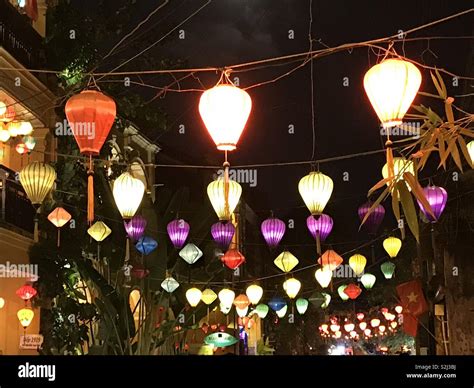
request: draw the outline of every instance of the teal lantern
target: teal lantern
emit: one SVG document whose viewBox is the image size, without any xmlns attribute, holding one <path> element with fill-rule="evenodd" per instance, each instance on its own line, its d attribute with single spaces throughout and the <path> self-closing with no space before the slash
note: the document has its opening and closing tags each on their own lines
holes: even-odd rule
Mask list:
<svg viewBox="0 0 474 388">
<path fill-rule="evenodd" d="M 365 273 L 365 274 L 361 276 L 360 280 L 365 289 L 369 290 L 372 289 L 376 281 L 376 279 L 375 275 L 369 273 Z"/>
<path fill-rule="evenodd" d="M 296 306 L 297 310 L 300 315 L 304 315 L 307 310 L 309 305 L 309 301 L 306 299 L 302 298 L 298 298 L 296 301 Z"/>
<path fill-rule="evenodd" d="M 396 266 L 393 262 L 389 261 L 382 263 L 380 267 L 381 271 L 386 279 L 391 279 L 393 276 Z"/>
<path fill-rule="evenodd" d="M 344 291 L 347 286 L 346 284 L 339 286 L 337 290 L 338 293 L 340 298 L 344 301 L 347 301 L 349 298 L 347 294 Z"/>
<path fill-rule="evenodd" d="M 213 333 L 205 337 L 204 342 L 208 345 L 212 345 L 216 347 L 220 347 L 221 348 L 231 346 L 238 342 L 236 338 L 229 334 L 224 332 L 216 332 L 218 333 Z"/>
<path fill-rule="evenodd" d="M 261 303 L 256 306 L 255 310 L 259 318 L 264 319 L 267 315 L 269 311 L 269 306 L 265 304 Z"/>
</svg>

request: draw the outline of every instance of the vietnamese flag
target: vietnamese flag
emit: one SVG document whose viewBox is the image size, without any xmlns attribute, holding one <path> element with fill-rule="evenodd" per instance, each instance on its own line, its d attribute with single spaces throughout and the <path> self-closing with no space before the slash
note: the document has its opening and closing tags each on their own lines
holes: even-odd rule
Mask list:
<svg viewBox="0 0 474 388">
<path fill-rule="evenodd" d="M 416 337 L 417 333 L 418 323 L 418 318 L 414 316 L 409 313 L 404 313 L 403 316 L 403 331 L 407 334 L 413 337 Z"/>
<path fill-rule="evenodd" d="M 421 284 L 419 280 L 413 280 L 408 282 L 400 284 L 396 287 L 397 292 L 400 299 L 401 304 L 405 312 L 410 314 L 415 317 L 417 317 L 422 314 L 428 310 L 428 306 L 422 290 Z"/>
</svg>

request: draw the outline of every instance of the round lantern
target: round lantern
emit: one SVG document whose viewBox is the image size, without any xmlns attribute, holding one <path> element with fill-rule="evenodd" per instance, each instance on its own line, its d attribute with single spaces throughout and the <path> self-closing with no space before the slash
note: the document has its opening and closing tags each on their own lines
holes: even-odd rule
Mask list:
<svg viewBox="0 0 474 388">
<path fill-rule="evenodd" d="M 229 308 L 231 308 L 232 305 L 235 297 L 235 292 L 227 288 L 223 288 L 218 294 L 218 297 L 221 304 Z"/>
<path fill-rule="evenodd" d="M 11 136 L 5 125 L 5 124 L 0 122 L 0 142 L 4 143 L 8 141 L 9 140 Z"/>
<path fill-rule="evenodd" d="M 319 172 L 312 172 L 300 180 L 298 186 L 299 192 L 305 203 L 312 215 L 321 215 L 333 191 L 333 182 L 331 178 Z"/>
<path fill-rule="evenodd" d="M 301 282 L 295 278 L 288 278 L 283 284 L 283 288 L 284 290 L 287 294 L 290 299 L 294 299 L 297 295 L 299 292 L 301 288 Z"/>
<path fill-rule="evenodd" d="M 415 176 L 415 171 L 413 162 L 402 157 L 393 157 L 393 165 L 394 181 L 397 182 L 404 180 L 403 173 L 410 173 Z M 386 162 L 382 169 L 382 175 L 384 179 L 388 178 L 389 174 L 388 165 Z M 389 186 L 392 182 L 387 182 L 386 185 Z M 408 190 L 411 191 L 411 188 L 408 184 Z"/>
<path fill-rule="evenodd" d="M 286 314 L 287 312 L 288 306 L 285 304 L 282 308 L 277 311 L 276 312 L 276 313 L 279 318 L 283 318 Z"/>
<path fill-rule="evenodd" d="M 221 257 L 221 261 L 229 268 L 233 270 L 234 270 L 239 267 L 239 266 L 245 262 L 245 257 L 236 249 L 230 249 Z"/>
<path fill-rule="evenodd" d="M 283 251 L 274 261 L 274 264 L 281 270 L 286 273 L 290 272 L 291 271 L 296 267 L 299 262 L 299 261 L 291 252 L 287 251 Z"/>
<path fill-rule="evenodd" d="M 388 253 L 391 258 L 395 258 L 398 254 L 400 250 L 402 245 L 402 241 L 399 239 L 395 237 L 387 237 L 383 242 L 383 246 L 386 252 Z"/>
<path fill-rule="evenodd" d="M 178 281 L 171 276 L 168 275 L 163 281 L 161 284 L 161 287 L 166 291 L 169 293 L 173 293 L 179 286 L 180 285 Z"/>
<path fill-rule="evenodd" d="M 396 265 L 392 262 L 388 261 L 383 263 L 382 263 L 380 267 L 381 271 L 386 279 L 391 279 L 393 276 L 395 269 Z"/>
<path fill-rule="evenodd" d="M 202 293 L 198 288 L 192 287 L 186 291 L 186 298 L 191 307 L 196 307 L 199 303 L 201 299 Z"/>
<path fill-rule="evenodd" d="M 25 330 L 31 323 L 34 317 L 34 313 L 32 309 L 28 308 L 22 308 L 17 312 L 17 316 L 20 323 Z"/>
<path fill-rule="evenodd" d="M 433 213 L 434 217 L 424 208 L 421 202 L 417 200 L 419 205 L 420 209 L 429 222 L 436 222 L 439 218 L 443 212 L 447 202 L 448 196 L 446 190 L 442 187 L 431 185 L 423 188 L 424 195 L 428 202 L 430 206 Z"/>
<path fill-rule="evenodd" d="M 356 284 L 352 283 L 346 287 L 344 291 L 349 297 L 349 298 L 353 300 L 357 298 L 360 294 L 362 290 Z"/>
<path fill-rule="evenodd" d="M 182 219 L 176 219 L 167 224 L 167 232 L 170 239 L 174 247 L 178 249 L 183 247 L 186 240 L 189 234 L 190 229 L 190 225 L 186 221 Z"/>
<path fill-rule="evenodd" d="M 376 234 L 377 231 L 383 220 L 385 213 L 385 208 L 380 204 L 374 208 L 367 218 L 363 226 L 368 233 L 372 234 Z M 358 208 L 358 215 L 361 221 L 363 220 L 369 211 L 373 204 L 371 201 L 365 203 Z"/>
<path fill-rule="evenodd" d="M 201 300 L 207 305 L 209 305 L 213 303 L 217 298 L 217 294 L 211 289 L 205 289 L 202 293 Z"/>
<path fill-rule="evenodd" d="M 330 216 L 322 213 L 319 217 L 317 217 L 310 215 L 307 219 L 307 227 L 311 234 L 315 239 L 319 236 L 320 241 L 323 243 L 331 232 L 333 227 L 333 220 Z"/>
<path fill-rule="evenodd" d="M 97 222 L 93 224 L 90 228 L 88 228 L 87 232 L 95 241 L 100 242 L 101 242 L 110 235 L 112 231 L 111 230 L 105 223 L 101 221 L 97 221 Z"/>
<path fill-rule="evenodd" d="M 342 264 L 343 260 L 341 256 L 334 251 L 332 250 L 328 250 L 323 253 L 323 254 L 318 260 L 318 264 L 319 264 L 324 268 L 328 268 L 332 271 L 336 269 L 338 266 Z"/>
<path fill-rule="evenodd" d="M 224 222 L 220 221 L 212 225 L 211 229 L 211 233 L 212 237 L 219 247 L 223 249 L 227 249 L 232 241 L 233 237 L 235 233 L 235 228 L 231 221 Z"/>
<path fill-rule="evenodd" d="M 124 220 L 129 220 L 134 216 L 140 205 L 145 191 L 145 187 L 142 181 L 132 176 L 129 172 L 125 172 L 118 177 L 114 182 L 113 187 L 113 195 L 118 209 L 121 215 Z"/>
<path fill-rule="evenodd" d="M 195 244 L 189 243 L 181 250 L 180 249 L 179 256 L 186 262 L 191 265 L 198 261 L 203 255 L 203 253 Z"/>
<path fill-rule="evenodd" d="M 231 216 L 235 209 L 240 199 L 242 188 L 240 184 L 229 178 L 227 186 L 224 177 L 219 177 L 209 184 L 207 188 L 208 197 L 220 221 L 229 221 Z"/>
<path fill-rule="evenodd" d="M 286 304 L 285 300 L 284 300 L 280 297 L 273 297 L 268 303 L 269 307 L 274 311 L 277 312 L 277 311 L 282 309 Z"/>
<path fill-rule="evenodd" d="M 26 301 L 27 301 L 34 297 L 37 293 L 36 289 L 31 286 L 32 285 L 25 284 L 16 291 L 16 295 L 22 299 Z"/>
<path fill-rule="evenodd" d="M 286 230 L 286 224 L 281 220 L 277 218 L 271 217 L 262 222 L 261 227 L 261 231 L 264 238 L 267 244 L 271 249 L 277 247 L 284 235 Z"/>
<path fill-rule="evenodd" d="M 403 307 L 399 305 L 397 305 L 398 306 L 395 306 L 394 310 L 398 313 L 396 314 L 401 314 L 403 310 Z"/>
<path fill-rule="evenodd" d="M 363 332 L 367 327 L 367 323 L 363 321 L 359 323 L 359 327 Z"/>
<path fill-rule="evenodd" d="M 147 255 L 154 251 L 157 247 L 158 243 L 152 238 L 151 237 L 143 236 L 143 237 L 139 239 L 137 243 L 135 245 L 136 249 L 143 255 Z"/>
<path fill-rule="evenodd" d="M 246 308 L 250 305 L 250 303 L 249 299 L 246 294 L 241 294 L 237 296 L 233 301 L 234 306 L 242 310 Z"/>
<path fill-rule="evenodd" d="M 256 305 L 258 304 L 261 299 L 263 295 L 263 288 L 256 284 L 253 284 L 246 288 L 246 294 L 251 304 Z"/>
<path fill-rule="evenodd" d="M 413 101 L 420 87 L 422 78 L 421 73 L 416 66 L 407 61 L 391 58 L 373 66 L 364 76 L 364 88 L 371 103 L 384 128 L 388 128 L 402 124 L 402 120 Z"/>
<path fill-rule="evenodd" d="M 361 276 L 360 280 L 365 289 L 369 290 L 372 289 L 376 281 L 376 279 L 375 275 L 368 273 L 366 273 Z"/>
<path fill-rule="evenodd" d="M 15 149 L 18 154 L 22 155 L 27 153 L 28 151 L 28 149 L 26 145 L 23 141 L 20 141 L 20 142 L 16 144 Z"/>
<path fill-rule="evenodd" d="M 144 234 L 147 223 L 146 219 L 140 215 L 136 215 L 128 221 L 124 221 L 124 226 L 127 234 L 131 241 L 138 241 Z"/>
<path fill-rule="evenodd" d="M 256 307 L 256 312 L 260 319 L 264 319 L 267 315 L 269 311 L 269 306 L 265 304 L 258 304 Z"/>
<path fill-rule="evenodd" d="M 399 324 L 395 321 L 392 321 L 391 323 L 390 321 L 390 325 L 392 329 L 395 329 L 398 325 Z"/>
<path fill-rule="evenodd" d="M 251 98 L 247 92 L 233 85 L 227 84 L 220 84 L 205 91 L 200 98 L 199 107 L 199 112 L 204 123 L 218 150 L 227 151 L 231 151 L 235 149 L 237 144 L 246 124 L 251 110 L 252 104 Z"/>
<path fill-rule="evenodd" d="M 380 324 L 380 319 L 376 318 L 375 318 L 371 320 L 370 323 L 373 328 L 378 327 Z"/>
<path fill-rule="evenodd" d="M 339 286 L 337 290 L 338 294 L 341 299 L 341 300 L 346 301 L 350 298 L 348 296 L 344 291 L 347 286 L 348 285 L 344 285 L 346 284 Z"/>
<path fill-rule="evenodd" d="M 307 310 L 309 305 L 309 301 L 306 299 L 302 298 L 298 298 L 296 301 L 296 306 L 297 310 L 300 315 L 304 315 Z"/>
<path fill-rule="evenodd" d="M 332 277 L 332 271 L 331 269 L 322 267 L 324 268 L 320 268 L 315 271 L 315 278 L 322 288 L 327 288 L 329 285 L 331 281 Z"/>
<path fill-rule="evenodd" d="M 356 276 L 360 276 L 364 271 L 367 261 L 367 260 L 363 255 L 357 254 L 355 254 L 349 258 L 349 265 L 353 271 Z"/>
<path fill-rule="evenodd" d="M 52 190 L 56 177 L 56 173 L 54 168 L 41 162 L 32 162 L 26 166 L 20 171 L 19 178 L 20 182 L 25 190 L 26 193 L 33 205 L 40 206 L 47 194 Z"/>
<path fill-rule="evenodd" d="M 348 322 L 344 324 L 344 329 L 346 332 L 350 332 L 354 330 L 355 326 L 353 323 Z"/>
</svg>

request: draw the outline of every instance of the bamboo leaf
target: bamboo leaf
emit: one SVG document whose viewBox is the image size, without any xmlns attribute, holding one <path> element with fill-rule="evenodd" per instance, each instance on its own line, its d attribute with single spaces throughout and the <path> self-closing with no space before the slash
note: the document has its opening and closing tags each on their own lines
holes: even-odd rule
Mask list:
<svg viewBox="0 0 474 388">
<path fill-rule="evenodd" d="M 398 223 L 401 217 L 400 212 L 400 202 L 398 188 L 398 183 L 397 183 L 394 188 L 392 192 L 392 209 Z"/>
<path fill-rule="evenodd" d="M 391 189 L 391 185 L 389 186 L 387 186 L 383 192 L 380 195 L 374 202 L 367 213 L 364 217 L 359 227 L 359 231 L 360 229 L 367 219 L 368 217 L 379 204 L 385 199 L 388 194 L 390 189 Z"/>
<path fill-rule="evenodd" d="M 413 199 L 406 185 L 403 181 L 400 181 L 398 185 L 398 190 L 400 194 L 400 198 L 404 214 L 407 221 L 409 227 L 416 240 L 419 242 L 419 228 L 417 214 L 414 204 Z"/>
<path fill-rule="evenodd" d="M 382 187 L 388 183 L 394 178 L 392 177 L 388 177 L 386 178 L 385 178 L 376 183 L 368 192 L 368 196 L 369 196 L 375 191 Z"/>
<path fill-rule="evenodd" d="M 443 98 L 441 96 L 425 92 L 420 92 L 419 90 L 418 94 L 429 97 L 443 100 Z"/>
<path fill-rule="evenodd" d="M 447 154 L 445 157 L 446 152 L 445 141 L 443 138 L 439 138 L 438 143 L 440 159 L 440 165 L 442 165 L 444 169 L 446 169 L 445 160 L 446 162 Z"/>
<path fill-rule="evenodd" d="M 474 131 L 472 130 L 467 129 L 465 128 L 461 128 L 459 132 L 462 134 L 472 138 L 474 138 Z"/>
<path fill-rule="evenodd" d="M 440 97 L 444 100 L 446 99 L 446 95 L 443 92 L 442 88 L 439 83 L 435 76 L 431 71 L 430 73 L 432 80 L 433 83 Z"/>
<path fill-rule="evenodd" d="M 447 97 L 447 90 L 443 79 L 438 69 L 435 69 L 436 75 L 438 79 L 438 81 L 443 93 L 443 95 Z"/>
<path fill-rule="evenodd" d="M 455 140 L 457 139 L 450 139 L 448 142 L 448 146 L 443 156 L 440 155 L 441 159 L 440 163 L 438 167 L 442 165 L 445 169 L 445 164 L 448 156 L 450 155 L 455 144 Z"/>
<path fill-rule="evenodd" d="M 473 161 L 472 161 L 466 144 L 464 140 L 461 136 L 458 136 L 458 140 L 459 146 L 466 161 L 467 161 L 471 168 L 474 168 L 474 166 Z"/>
<path fill-rule="evenodd" d="M 404 174 L 404 178 L 412 190 L 413 193 L 417 200 L 422 204 L 425 211 L 429 213 L 433 218 L 434 219 L 435 217 L 432 209 L 431 206 L 425 196 L 424 192 L 422 188 L 414 176 L 409 172 L 408 172 Z"/>
</svg>

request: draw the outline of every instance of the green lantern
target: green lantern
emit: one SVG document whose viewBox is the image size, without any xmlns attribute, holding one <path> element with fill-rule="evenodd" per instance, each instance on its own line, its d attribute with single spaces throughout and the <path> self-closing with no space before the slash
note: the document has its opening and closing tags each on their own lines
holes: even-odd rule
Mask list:
<svg viewBox="0 0 474 388">
<path fill-rule="evenodd" d="M 269 311 L 269 309 L 268 305 L 261 303 L 256 306 L 255 310 L 260 319 L 264 319 L 267 315 Z"/>
<path fill-rule="evenodd" d="M 376 279 L 375 275 L 369 273 L 365 273 L 365 274 L 361 276 L 360 280 L 365 289 L 369 290 L 372 289 L 376 281 Z"/>
<path fill-rule="evenodd" d="M 389 261 L 382 263 L 380 267 L 385 279 L 391 279 L 393 276 L 396 266 L 393 262 Z"/>
<path fill-rule="evenodd" d="M 331 301 L 331 295 L 328 293 L 321 293 L 324 298 L 324 302 L 322 303 L 320 307 L 323 309 L 326 309 L 329 305 Z"/>
<path fill-rule="evenodd" d="M 236 338 L 229 334 L 224 332 L 216 332 L 218 333 L 213 333 L 204 338 L 204 342 L 208 345 L 212 345 L 216 347 L 220 347 L 221 348 L 233 345 L 239 341 Z"/>
<path fill-rule="evenodd" d="M 297 310 L 300 315 L 304 315 L 308 308 L 309 304 L 308 300 L 303 298 L 298 298 L 296 301 L 296 306 Z"/>
<path fill-rule="evenodd" d="M 347 286 L 346 284 L 345 284 L 338 287 L 337 291 L 340 297 L 343 301 L 347 301 L 349 298 L 347 294 L 344 291 Z"/>
</svg>

